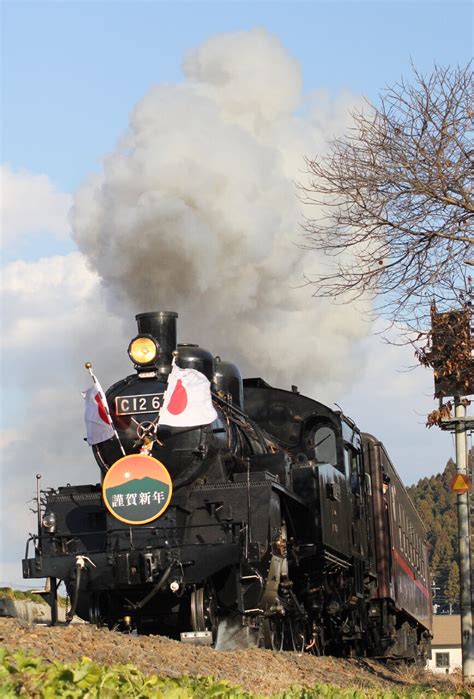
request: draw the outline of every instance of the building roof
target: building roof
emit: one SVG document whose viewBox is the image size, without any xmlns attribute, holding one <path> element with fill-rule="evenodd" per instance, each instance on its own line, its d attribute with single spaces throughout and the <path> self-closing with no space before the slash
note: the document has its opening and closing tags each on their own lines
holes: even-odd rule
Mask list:
<svg viewBox="0 0 474 699">
<path fill-rule="evenodd" d="M 432 646 L 461 646 L 461 619 L 460 615 L 433 615 L 433 633 Z"/>
</svg>

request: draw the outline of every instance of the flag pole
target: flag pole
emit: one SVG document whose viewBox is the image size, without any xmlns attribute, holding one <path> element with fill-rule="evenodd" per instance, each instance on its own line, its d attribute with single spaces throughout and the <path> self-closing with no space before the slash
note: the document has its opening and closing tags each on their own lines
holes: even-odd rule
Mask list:
<svg viewBox="0 0 474 699">
<path fill-rule="evenodd" d="M 98 392 L 104 409 L 106 413 L 111 427 L 117 440 L 123 455 L 126 456 L 125 450 L 122 444 L 112 419 L 109 408 L 107 400 L 104 392 L 98 380 L 93 372 L 92 365 L 90 362 L 86 362 L 85 367 L 89 372 L 91 376 L 95 386 Z"/>
</svg>

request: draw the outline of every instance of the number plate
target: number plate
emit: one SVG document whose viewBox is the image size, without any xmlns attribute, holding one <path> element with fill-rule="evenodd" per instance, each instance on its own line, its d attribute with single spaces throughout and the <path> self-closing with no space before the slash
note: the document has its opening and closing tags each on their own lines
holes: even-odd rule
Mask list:
<svg viewBox="0 0 474 699">
<path fill-rule="evenodd" d="M 115 413 L 118 415 L 130 415 L 134 414 L 159 412 L 162 394 L 143 394 L 140 395 L 117 396 L 115 399 Z"/>
</svg>

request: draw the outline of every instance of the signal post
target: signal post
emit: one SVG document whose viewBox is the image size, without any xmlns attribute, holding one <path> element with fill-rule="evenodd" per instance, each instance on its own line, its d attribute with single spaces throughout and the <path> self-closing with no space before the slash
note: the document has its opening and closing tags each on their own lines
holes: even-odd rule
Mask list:
<svg viewBox="0 0 474 699">
<path fill-rule="evenodd" d="M 469 307 L 463 310 L 436 314 L 436 309 L 432 307 L 431 353 L 427 357 L 430 365 L 434 368 L 435 384 L 435 396 L 440 399 L 440 407 L 444 397 L 454 397 L 454 416 L 444 417 L 438 421 L 439 427 L 444 430 L 454 432 L 456 448 L 456 472 L 450 487 L 457 496 L 459 559 L 460 563 L 460 588 L 462 663 L 463 680 L 467 683 L 474 683 L 474 635 L 473 631 L 474 601 L 472 593 L 472 562 L 469 501 L 471 482 L 468 467 L 467 432 L 474 430 L 474 418 L 467 417 L 467 406 L 470 402 L 462 396 L 474 394 L 474 363 L 470 333 L 471 312 Z"/>
<path fill-rule="evenodd" d="M 472 570 L 469 493 L 471 482 L 468 471 L 467 452 L 467 431 L 474 429 L 474 420 L 467 417 L 465 402 L 457 398 L 455 402 L 455 416 L 453 420 L 448 419 L 442 420 L 441 429 L 455 430 L 456 454 L 456 473 L 452 481 L 451 488 L 457 494 L 458 532 L 460 567 L 460 592 L 461 626 L 463 676 L 464 681 L 474 683 L 474 644 L 473 621 Z"/>
</svg>

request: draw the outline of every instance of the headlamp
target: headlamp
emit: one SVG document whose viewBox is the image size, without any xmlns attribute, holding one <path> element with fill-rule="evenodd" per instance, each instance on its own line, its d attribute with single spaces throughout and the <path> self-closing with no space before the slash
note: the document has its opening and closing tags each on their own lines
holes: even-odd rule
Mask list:
<svg viewBox="0 0 474 699">
<path fill-rule="evenodd" d="M 50 533 L 54 533 L 56 530 L 56 517 L 54 513 L 52 512 L 46 512 L 42 519 L 42 526 L 46 529 L 48 529 Z"/>
<path fill-rule="evenodd" d="M 155 339 L 147 335 L 140 335 L 133 339 L 130 343 L 128 350 L 128 354 L 135 365 L 142 366 L 147 366 L 154 363 L 159 353 L 159 346 Z"/>
</svg>

